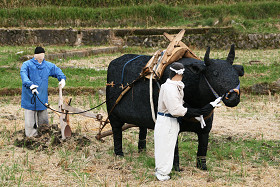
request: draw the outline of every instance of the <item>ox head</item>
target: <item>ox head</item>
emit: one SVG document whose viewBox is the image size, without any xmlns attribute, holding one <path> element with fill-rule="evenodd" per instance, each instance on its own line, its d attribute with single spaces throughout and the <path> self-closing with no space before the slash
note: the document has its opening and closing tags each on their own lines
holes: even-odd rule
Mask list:
<svg viewBox="0 0 280 187">
<path fill-rule="evenodd" d="M 205 54 L 204 61 L 206 66 L 204 74 L 209 83 L 219 96 L 224 96 L 223 101 L 224 102 L 226 106 L 233 107 L 237 105 L 240 101 L 240 85 L 239 76 L 243 76 L 244 75 L 244 71 L 243 66 L 239 65 L 233 65 L 233 63 L 235 56 L 235 52 L 234 45 L 231 45 L 231 47 L 230 51 L 226 60 L 215 59 L 211 59 L 209 58 L 210 52 L 210 48 L 209 46 Z"/>
<path fill-rule="evenodd" d="M 235 52 L 234 45 L 232 45 L 230 51 L 226 60 L 216 59 L 210 59 L 210 46 L 206 51 L 204 59 L 205 66 L 201 67 L 192 67 L 192 69 L 196 69 L 196 71 L 202 72 L 203 75 L 201 79 L 201 83 L 202 87 L 201 90 L 205 91 L 205 89 L 212 91 L 204 94 L 212 94 L 212 98 L 214 95 L 213 90 L 220 96 L 224 96 L 223 101 L 226 106 L 231 107 L 237 106 L 240 101 L 240 87 L 239 89 L 240 84 L 239 77 L 244 75 L 244 71 L 243 66 L 239 65 L 232 65 L 235 57 Z M 208 89 L 212 86 L 212 90 Z M 209 87 L 207 88 L 204 87 Z"/>
</svg>

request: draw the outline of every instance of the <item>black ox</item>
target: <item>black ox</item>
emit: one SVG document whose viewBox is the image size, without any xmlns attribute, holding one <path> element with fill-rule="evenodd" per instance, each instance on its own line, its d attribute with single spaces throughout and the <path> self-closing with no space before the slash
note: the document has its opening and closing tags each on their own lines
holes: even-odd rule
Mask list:
<svg viewBox="0 0 280 187">
<path fill-rule="evenodd" d="M 186 106 L 197 108 L 201 107 L 216 99 L 209 85 L 209 83 L 219 96 L 223 96 L 231 90 L 235 88 L 240 84 L 239 77 L 244 75 L 243 65 L 233 65 L 235 54 L 234 45 L 232 45 L 230 51 L 226 60 L 214 59 L 209 59 L 210 48 L 208 48 L 205 54 L 204 61 L 188 58 L 183 58 L 178 61 L 184 65 L 185 69 L 182 82 L 185 84 L 184 93 L 184 99 Z M 114 108 L 109 116 L 110 123 L 112 127 L 114 142 L 114 151 L 116 155 L 123 156 L 122 143 L 122 127 L 125 123 L 134 124 L 140 128 L 138 147 L 141 150 L 146 148 L 146 142 L 147 128 L 154 129 L 155 124 L 152 118 L 149 95 L 149 79 L 143 78 L 133 84 L 131 89 L 127 92 L 116 107 Z M 107 103 L 107 107 L 108 113 L 112 108 L 121 91 L 121 85 L 126 85 L 134 81 L 139 75 L 143 68 L 152 56 L 140 56 L 132 54 L 126 54 L 112 61 L 108 67 L 107 82 L 116 84 L 113 86 L 107 86 L 106 91 L 106 98 L 110 99 Z M 197 133 L 198 137 L 198 146 L 197 157 L 206 157 L 208 143 L 209 133 L 212 127 L 213 117 L 213 113 L 209 118 L 205 120 L 206 127 L 202 129 L 199 122 L 183 119 L 180 125 L 180 132 L 185 131 L 189 131 Z M 237 106 L 240 101 L 240 94 L 232 91 L 222 100 L 226 106 L 231 107 Z M 157 84 L 153 83 L 153 97 L 155 114 L 157 114 L 158 99 L 159 91 Z M 176 145 L 174 161 L 175 170 L 179 170 L 179 165 L 178 146 Z M 168 65 L 162 77 L 158 82 L 162 84 L 167 80 L 170 70 Z M 202 165 L 197 162 L 197 167 L 206 170 L 206 162 Z"/>
</svg>

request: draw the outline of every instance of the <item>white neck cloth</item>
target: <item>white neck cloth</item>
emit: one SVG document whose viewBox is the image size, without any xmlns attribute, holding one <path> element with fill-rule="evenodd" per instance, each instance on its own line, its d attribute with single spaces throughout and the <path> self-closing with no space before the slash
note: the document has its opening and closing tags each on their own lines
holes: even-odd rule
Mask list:
<svg viewBox="0 0 280 187">
<path fill-rule="evenodd" d="M 171 67 L 170 66 L 170 70 L 174 71 L 176 74 L 182 75 L 184 73 L 185 69 L 184 68 L 182 69 L 176 70 Z"/>
</svg>

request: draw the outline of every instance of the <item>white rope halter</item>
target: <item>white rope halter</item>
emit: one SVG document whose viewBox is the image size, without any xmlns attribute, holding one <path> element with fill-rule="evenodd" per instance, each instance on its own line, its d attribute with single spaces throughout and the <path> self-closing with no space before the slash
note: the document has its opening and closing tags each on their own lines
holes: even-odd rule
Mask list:
<svg viewBox="0 0 280 187">
<path fill-rule="evenodd" d="M 182 75 L 184 73 L 185 69 L 184 68 L 182 69 L 176 70 L 171 67 L 170 66 L 170 70 L 174 71 L 176 74 Z"/>
</svg>

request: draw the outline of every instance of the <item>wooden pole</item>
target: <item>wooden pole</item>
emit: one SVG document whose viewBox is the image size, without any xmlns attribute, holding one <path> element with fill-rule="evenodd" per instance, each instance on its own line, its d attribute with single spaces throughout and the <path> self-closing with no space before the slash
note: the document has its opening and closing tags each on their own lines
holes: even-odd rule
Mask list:
<svg viewBox="0 0 280 187">
<path fill-rule="evenodd" d="M 65 118 L 65 114 L 63 114 L 61 113 L 59 118 L 61 131 L 62 139 L 65 139 L 66 138 L 64 132 L 66 125 L 66 123 L 62 120 Z M 60 84 L 59 86 L 59 101 L 58 105 L 59 109 L 59 113 L 60 112 L 64 111 L 62 109 L 63 100 L 62 93 L 62 88 Z"/>
<path fill-rule="evenodd" d="M 107 130 L 109 131 L 106 131 L 100 134 L 98 134 L 94 137 L 98 140 L 100 140 L 104 137 L 109 136 L 113 134 L 113 131 L 111 130 Z M 124 126 L 123 124 L 122 131 L 123 131 L 130 128 L 134 127 L 138 127 L 136 125 L 130 124 L 125 124 Z"/>
<path fill-rule="evenodd" d="M 71 136 L 71 129 L 69 125 L 68 126 L 67 121 L 69 124 L 69 119 L 66 114 L 61 113 L 59 118 L 61 130 L 62 139 L 66 139 L 64 138 L 69 137 Z M 63 105 L 62 88 L 60 84 L 59 86 L 59 101 L 58 105 L 60 113 L 61 112 L 65 112 L 62 107 Z"/>
<path fill-rule="evenodd" d="M 190 53 L 193 59 L 194 58 L 200 60 L 200 58 L 195 55 L 188 46 L 181 41 L 179 41 L 178 44 L 181 48 L 182 47 L 187 48 Z M 162 34 L 170 41 L 174 41 L 173 40 L 175 37 L 167 33 Z"/>
</svg>

